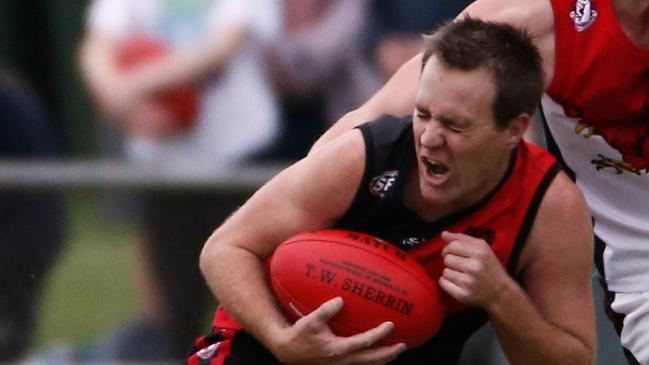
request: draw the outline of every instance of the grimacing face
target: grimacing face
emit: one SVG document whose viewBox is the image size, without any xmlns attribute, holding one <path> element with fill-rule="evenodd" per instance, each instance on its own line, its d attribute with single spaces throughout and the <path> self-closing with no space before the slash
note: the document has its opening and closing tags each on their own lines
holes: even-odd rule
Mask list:
<svg viewBox="0 0 649 365">
<path fill-rule="evenodd" d="M 517 120 L 509 127 L 502 130 L 497 129 L 493 116 L 492 106 L 495 95 L 495 86 L 491 73 L 485 68 L 468 71 L 448 68 L 433 55 L 428 61 L 421 74 L 413 120 L 413 128 L 416 150 L 420 192 L 424 206 L 446 214 L 465 208 L 477 202 L 496 186 L 503 176 L 507 168 L 511 151 L 522 137 L 526 124 L 521 126 Z"/>
</svg>

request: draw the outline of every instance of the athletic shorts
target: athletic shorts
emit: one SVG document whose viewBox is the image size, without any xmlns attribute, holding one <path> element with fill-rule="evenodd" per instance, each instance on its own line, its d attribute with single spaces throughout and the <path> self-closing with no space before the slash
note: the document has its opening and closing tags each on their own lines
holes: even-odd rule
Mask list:
<svg viewBox="0 0 649 365">
<path fill-rule="evenodd" d="M 629 365 L 649 364 L 649 292 L 627 293 L 618 293 L 610 291 L 604 279 L 605 275 L 605 269 L 603 263 L 603 256 L 605 244 L 599 237 L 595 236 L 595 266 L 599 282 L 605 294 L 604 303 L 604 308 L 609 319 L 620 337 L 622 349 Z"/>
<path fill-rule="evenodd" d="M 649 292 L 640 292 L 638 293 L 614 293 L 610 307 L 611 310 L 621 322 L 618 332 L 620 336 L 621 343 L 630 364 L 649 364 Z"/>
</svg>

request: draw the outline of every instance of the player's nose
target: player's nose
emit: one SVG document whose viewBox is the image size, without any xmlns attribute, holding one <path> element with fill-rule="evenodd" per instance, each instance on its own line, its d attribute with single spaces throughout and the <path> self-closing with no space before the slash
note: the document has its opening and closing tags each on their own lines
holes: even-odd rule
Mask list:
<svg viewBox="0 0 649 365">
<path fill-rule="evenodd" d="M 420 136 L 420 143 L 422 147 L 429 148 L 433 148 L 442 146 L 446 143 L 444 134 L 442 129 L 437 122 L 432 121 L 426 125 Z"/>
</svg>

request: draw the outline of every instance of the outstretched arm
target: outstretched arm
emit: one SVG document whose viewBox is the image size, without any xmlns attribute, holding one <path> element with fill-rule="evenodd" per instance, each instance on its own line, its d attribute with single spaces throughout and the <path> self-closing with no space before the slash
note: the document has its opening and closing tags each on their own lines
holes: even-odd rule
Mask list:
<svg viewBox="0 0 649 365">
<path fill-rule="evenodd" d="M 417 55 L 400 67 L 398 71 L 392 77 L 379 91 L 360 107 L 346 114 L 342 117 L 317 140 L 311 149 L 312 152 L 317 150 L 348 130 L 365 122 L 377 119 L 381 116 L 388 114 L 398 116 L 412 114 L 415 104 L 415 100 L 421 66 L 421 55 Z"/>
</svg>

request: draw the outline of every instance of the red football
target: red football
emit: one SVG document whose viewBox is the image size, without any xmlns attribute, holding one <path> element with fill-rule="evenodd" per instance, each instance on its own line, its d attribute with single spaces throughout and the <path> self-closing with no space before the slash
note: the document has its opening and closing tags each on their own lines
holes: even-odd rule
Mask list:
<svg viewBox="0 0 649 365">
<path fill-rule="evenodd" d="M 343 310 L 328 323 L 333 332 L 341 336 L 349 336 L 372 328 L 386 321 L 392 321 L 395 326 L 391 333 L 380 344 L 384 345 L 403 342 L 410 348 L 420 345 L 437 333 L 446 314 L 436 281 L 429 277 L 423 267 L 406 253 L 390 243 L 362 233 L 340 230 L 324 230 L 318 232 L 298 234 L 282 243 L 273 254 L 269 267 L 271 287 L 289 319 L 294 321 L 319 307 L 323 302 L 338 296 L 344 299 Z"/>
<path fill-rule="evenodd" d="M 165 108 L 171 113 L 178 129 L 186 129 L 192 126 L 198 114 L 200 96 L 197 88 L 188 86 L 184 86 L 176 89 L 161 93 L 156 97 L 156 101 L 160 107 Z M 117 63 L 120 69 L 126 72 L 163 56 L 167 54 L 167 50 L 164 44 L 156 40 L 150 38 L 139 36 L 128 40 L 121 45 L 117 57 Z"/>
</svg>

